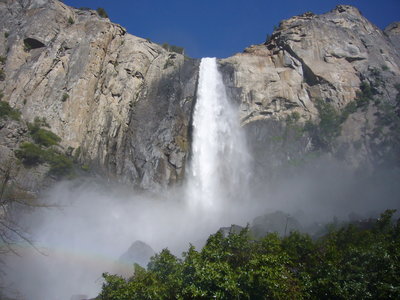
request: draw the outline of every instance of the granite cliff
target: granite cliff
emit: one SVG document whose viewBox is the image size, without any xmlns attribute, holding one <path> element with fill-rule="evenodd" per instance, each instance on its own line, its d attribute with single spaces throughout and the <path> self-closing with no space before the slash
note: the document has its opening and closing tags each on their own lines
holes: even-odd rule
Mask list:
<svg viewBox="0 0 400 300">
<path fill-rule="evenodd" d="M 131 35 L 123 28 L 98 15 L 95 11 L 71 8 L 56 0 L 2 0 L 0 4 L 0 43 L 2 100 L 22 113 L 22 121 L 1 120 L 0 141 L 2 163 L 15 160 L 14 153 L 22 142 L 30 140 L 26 122 L 32 122 L 36 117 L 45 118 L 52 131 L 62 138 L 58 150 L 75 159 L 76 163 L 89 166 L 93 172 L 146 189 L 164 187 L 182 180 L 190 150 L 190 121 L 195 100 L 199 61 L 165 49 L 156 43 Z M 355 8 L 350 6 L 340 6 L 322 16 L 308 13 L 283 21 L 264 44 L 251 46 L 243 52 L 219 61 L 229 95 L 239 105 L 242 125 L 247 129 L 250 146 L 258 166 L 279 166 L 297 160 L 316 150 L 324 150 L 347 161 L 356 168 L 361 166 L 371 168 L 399 150 L 398 137 L 391 134 L 400 128 L 380 122 L 391 112 L 398 116 L 400 74 L 399 23 L 393 23 L 384 32 L 372 24 Z M 313 130 L 304 130 L 305 124 L 318 123 L 321 118 L 321 111 L 318 107 L 319 100 L 329 104 L 338 115 L 347 112 L 336 125 L 340 130 L 335 132 L 335 143 L 325 143 L 322 148 Z M 48 168 L 45 163 L 28 169 L 19 163 L 15 176 L 23 187 L 33 190 L 40 188 Z"/>
<path fill-rule="evenodd" d="M 387 158 L 399 155 L 398 119 L 399 115 L 400 74 L 399 27 L 398 23 L 390 24 L 384 32 L 372 24 L 354 6 L 339 5 L 334 10 L 322 15 L 307 13 L 283 21 L 264 44 L 251 46 L 237 55 L 221 60 L 221 68 L 224 73 L 225 81 L 232 98 L 236 100 L 240 107 L 242 124 L 247 128 L 250 145 L 258 165 L 272 167 L 297 162 L 304 159 L 310 152 L 322 151 L 339 158 L 355 168 L 362 168 L 369 171 L 382 164 L 388 163 Z M 320 122 L 319 134 L 329 134 L 329 130 L 335 131 L 330 142 L 322 143 L 313 130 L 307 130 L 307 124 Z M 321 102 L 326 110 L 332 108 L 330 120 L 323 120 Z M 381 120 L 388 118 L 388 114 L 392 114 L 391 121 L 385 124 Z M 399 161 L 394 159 L 397 166 Z"/>
<path fill-rule="evenodd" d="M 125 29 L 98 15 L 95 11 L 74 9 L 56 0 L 37 1 L 0 1 L 0 54 L 4 59 L 3 71 L 4 77 L 0 84 L 0 88 L 3 92 L 3 100 L 21 111 L 23 120 L 32 122 L 35 117 L 44 118 L 53 131 L 62 139 L 61 146 L 63 151 L 99 173 L 147 188 L 171 184 L 183 177 L 188 145 L 188 129 L 196 86 L 198 62 L 181 54 L 167 51 L 159 45 L 127 33 Z M 24 139 L 24 126 L 17 130 L 18 124 L 3 124 L 2 149 L 3 159 L 13 157 L 12 153 Z M 30 180 L 22 180 L 24 185 L 29 185 Z"/>
</svg>

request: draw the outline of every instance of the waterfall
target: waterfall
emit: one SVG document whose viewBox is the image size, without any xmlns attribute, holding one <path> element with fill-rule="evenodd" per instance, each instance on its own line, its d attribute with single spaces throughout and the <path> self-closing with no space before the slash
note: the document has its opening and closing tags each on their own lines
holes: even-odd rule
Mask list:
<svg viewBox="0 0 400 300">
<path fill-rule="evenodd" d="M 193 130 L 192 157 L 189 169 L 188 188 L 188 198 L 189 204 L 197 209 L 201 208 L 218 210 L 223 208 L 223 204 L 239 197 L 241 188 L 246 185 L 247 155 L 245 139 L 240 124 L 237 108 L 229 101 L 221 75 L 218 70 L 216 58 L 202 58 L 200 65 L 199 80 L 197 98 L 193 118 Z"/>
</svg>

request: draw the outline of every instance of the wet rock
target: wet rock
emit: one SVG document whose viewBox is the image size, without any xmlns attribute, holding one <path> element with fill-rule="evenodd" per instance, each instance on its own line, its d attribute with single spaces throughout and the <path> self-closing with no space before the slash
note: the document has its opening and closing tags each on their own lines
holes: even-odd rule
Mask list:
<svg viewBox="0 0 400 300">
<path fill-rule="evenodd" d="M 119 262 L 125 264 L 127 264 L 133 266 L 134 263 L 138 264 L 143 267 L 147 267 L 148 262 L 149 262 L 151 257 L 155 255 L 155 251 L 148 245 L 145 243 L 141 241 L 135 241 L 125 253 L 120 257 Z"/>
</svg>

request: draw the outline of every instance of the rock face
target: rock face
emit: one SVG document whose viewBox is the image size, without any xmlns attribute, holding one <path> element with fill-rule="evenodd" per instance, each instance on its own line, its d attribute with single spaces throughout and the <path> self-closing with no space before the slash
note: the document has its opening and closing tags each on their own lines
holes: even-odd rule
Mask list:
<svg viewBox="0 0 400 300">
<path fill-rule="evenodd" d="M 141 241 L 135 241 L 125 253 L 121 256 L 119 260 L 120 262 L 128 265 L 131 266 L 135 263 L 136 263 L 143 267 L 146 267 L 150 260 L 150 258 L 156 254 L 154 250 L 148 245 L 145 243 Z"/>
<path fill-rule="evenodd" d="M 307 121 L 318 122 L 319 116 L 316 106 L 317 99 L 328 102 L 338 111 L 343 111 L 347 105 L 355 100 L 359 92 L 361 83 L 373 87 L 376 96 L 396 106 L 399 90 L 394 87 L 400 82 L 399 30 L 398 23 L 389 26 L 384 33 L 364 18 L 355 7 L 340 5 L 330 12 L 322 15 L 307 13 L 281 22 L 279 27 L 265 44 L 251 46 L 241 53 L 220 61 L 220 65 L 230 95 L 240 106 L 242 124 L 247 128 L 250 146 L 259 164 L 272 166 L 302 156 L 312 148 L 311 140 L 307 137 L 295 138 L 293 131 L 288 133 L 286 123 L 292 116 L 296 116 L 296 122 L 303 124 Z M 370 142 L 365 140 L 368 136 L 368 131 L 375 126 L 377 109 L 371 106 L 366 110 L 354 112 L 342 125 L 342 132 L 337 149 L 346 147 L 346 152 L 341 154 L 356 168 L 372 157 L 367 157 L 371 147 Z M 355 141 L 362 141 L 362 145 L 356 150 L 350 144 Z"/>
<path fill-rule="evenodd" d="M 0 86 L 4 95 L 3 100 L 21 111 L 25 120 L 31 121 L 36 117 L 44 117 L 53 131 L 62 138 L 62 146 L 73 151 L 80 161 L 108 175 L 147 188 L 172 184 L 181 178 L 184 171 L 188 146 L 188 130 L 197 77 L 198 61 L 187 58 L 182 55 L 164 50 L 161 46 L 126 33 L 124 28 L 98 16 L 94 11 L 73 9 L 56 0 L 10 1 L 0 1 L 0 55 L 5 58 L 4 71 L 5 77 Z"/>
<path fill-rule="evenodd" d="M 286 235 L 293 231 L 301 231 L 302 227 L 296 219 L 291 216 L 285 214 L 282 212 L 278 211 L 273 213 L 268 214 L 255 218 L 251 227 L 252 232 L 254 236 L 259 238 L 264 237 L 267 233 L 275 232 L 282 236 L 286 236 Z"/>
<path fill-rule="evenodd" d="M 397 51 L 400 51 L 400 22 L 394 22 L 385 28 L 384 33 L 389 37 L 391 41 L 394 45 Z"/>
<path fill-rule="evenodd" d="M 246 124 L 257 120 L 274 119 L 283 120 L 288 115 L 295 111 L 299 112 L 302 119 L 314 118 L 317 113 L 313 99 L 329 99 L 337 108 L 341 108 L 354 99 L 359 88 L 362 80 L 374 81 L 369 71 L 373 68 L 381 70 L 384 65 L 387 73 L 387 78 L 393 83 L 400 71 L 400 58 L 393 45 L 384 33 L 363 17 L 356 8 L 348 6 L 338 6 L 335 10 L 323 15 L 316 15 L 309 13 L 282 21 L 279 28 L 265 44 L 252 46 L 241 53 L 221 61 L 222 68 L 225 72 L 225 80 L 230 88 L 237 91 L 232 93 L 241 99 L 241 112 L 242 122 Z M 393 100 L 397 93 L 389 84 L 383 95 Z"/>
<path fill-rule="evenodd" d="M 0 53 L 2 57 L 0 83 L 4 101 L 21 111 L 24 120 L 31 121 L 36 117 L 45 117 L 54 132 L 62 138 L 61 144 L 66 152 L 76 157 L 78 161 L 107 176 L 146 189 L 155 189 L 179 182 L 183 177 L 190 147 L 190 121 L 195 100 L 199 61 L 165 50 L 159 45 L 127 33 L 124 28 L 100 17 L 95 11 L 73 9 L 56 0 L 0 0 Z M 283 21 L 265 44 L 251 46 L 241 53 L 219 61 L 229 95 L 240 107 L 241 121 L 248 133 L 249 144 L 259 167 L 276 166 L 299 159 L 314 148 L 312 136 L 300 135 L 286 122 L 291 118 L 301 126 L 307 121 L 317 122 L 320 118 L 316 104 L 318 99 L 328 102 L 338 111 L 344 111 L 347 105 L 355 100 L 362 84 L 369 84 L 375 95 L 396 107 L 400 91 L 395 86 L 400 83 L 399 23 L 394 23 L 383 32 L 364 18 L 356 8 L 349 6 L 340 6 L 323 16 L 307 13 Z M 372 138 L 380 113 L 377 106 L 370 105 L 355 111 L 343 122 L 337 146 L 331 151 L 341 155 L 351 164 L 357 167 L 372 159 L 371 154 L 382 139 Z M 11 154 L 25 138 L 16 124 L 10 124 L 1 129 L 1 152 Z"/>
</svg>

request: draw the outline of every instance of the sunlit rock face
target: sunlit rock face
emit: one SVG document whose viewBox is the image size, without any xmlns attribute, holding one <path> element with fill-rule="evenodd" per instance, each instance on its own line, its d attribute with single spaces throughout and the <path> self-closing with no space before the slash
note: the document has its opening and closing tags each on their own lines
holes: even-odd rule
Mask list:
<svg viewBox="0 0 400 300">
<path fill-rule="evenodd" d="M 0 2 L 0 55 L 6 58 L 4 66 L 5 78 L 0 84 L 4 95 L 3 100 L 9 102 L 11 106 L 20 109 L 25 120 L 31 121 L 36 117 L 45 117 L 54 132 L 62 138 L 62 146 L 77 156 L 80 162 L 87 164 L 109 177 L 134 184 L 144 188 L 155 188 L 169 185 L 180 180 L 184 174 L 188 144 L 188 129 L 197 78 L 198 62 L 180 54 L 167 51 L 159 45 L 127 33 L 124 28 L 98 16 L 95 11 L 73 9 L 58 1 L 4 1 Z"/>
<path fill-rule="evenodd" d="M 299 125 L 308 120 L 318 121 L 319 117 L 315 104 L 317 99 L 325 100 L 342 112 L 346 105 L 355 100 L 362 82 L 367 83 L 376 90 L 376 96 L 392 104 L 396 103 L 396 98 L 399 92 L 394 86 L 400 82 L 400 59 L 397 40 L 399 31 L 397 22 L 389 26 L 385 33 L 372 24 L 354 7 L 342 5 L 323 15 L 308 13 L 282 21 L 265 44 L 249 46 L 244 52 L 219 61 L 229 93 L 241 106 L 241 122 L 247 128 L 251 145 L 258 160 L 268 165 L 280 165 L 285 161 L 304 155 L 312 146 L 307 138 L 285 138 L 283 142 L 276 140 L 286 135 L 286 119 L 294 113 L 299 116 Z M 373 143 L 369 137 L 376 123 L 376 108 L 370 105 L 364 112 L 357 111 L 344 122 L 337 146 L 332 152 L 338 151 L 353 167 L 358 167 L 373 159 L 371 155 Z M 355 141 L 363 141 L 361 146 L 356 149 L 351 144 Z"/>
<path fill-rule="evenodd" d="M 9 1 L 0 1 L 0 55 L 6 58 L 1 67 L 5 75 L 0 85 L 4 95 L 3 100 L 21 111 L 25 120 L 31 121 L 36 117 L 45 117 L 52 130 L 61 137 L 64 151 L 76 157 L 80 164 L 90 165 L 91 170 L 113 179 L 146 189 L 155 189 L 172 185 L 183 180 L 191 145 L 191 122 L 198 78 L 199 61 L 165 50 L 159 45 L 127 33 L 124 28 L 98 16 L 96 11 L 73 9 L 56 0 Z M 362 82 L 374 85 L 378 78 L 384 84 L 374 87 L 380 97 L 394 104 L 398 92 L 393 86 L 399 82 L 400 64 L 398 36 L 398 23 L 392 24 L 383 32 L 364 18 L 356 8 L 343 5 L 324 15 L 308 13 L 283 21 L 265 44 L 251 46 L 242 53 L 218 61 L 230 99 L 239 105 L 241 122 L 247 132 L 251 151 L 264 170 L 271 166 L 281 167 L 285 161 L 297 159 L 312 150 L 312 143 L 308 137 L 291 138 L 291 143 L 281 143 L 286 129 L 286 119 L 294 113 L 298 114 L 300 123 L 319 120 L 315 104 L 317 99 L 328 101 L 338 110 L 343 110 L 346 105 L 354 100 Z M 376 110 L 371 105 L 366 112 L 355 112 L 344 122 L 336 151 L 351 165 L 357 167 L 370 161 L 374 146 L 369 137 L 376 123 Z M 8 158 L 27 136 L 23 134 L 15 140 L 3 142 L 2 159 Z M 34 189 L 28 176 L 20 176 L 29 189 Z M 38 171 L 38 183 L 46 174 L 45 169 Z M 32 172 L 21 167 L 21 174 Z M 357 147 L 352 144 L 358 140 Z"/>
</svg>

